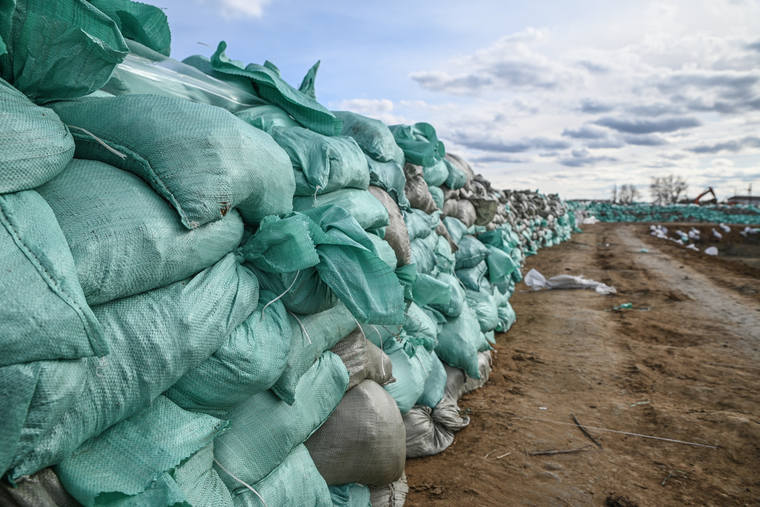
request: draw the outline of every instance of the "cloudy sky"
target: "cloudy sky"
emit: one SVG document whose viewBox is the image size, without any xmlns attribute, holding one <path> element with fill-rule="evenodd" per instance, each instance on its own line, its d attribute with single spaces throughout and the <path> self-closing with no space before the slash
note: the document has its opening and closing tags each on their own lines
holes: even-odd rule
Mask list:
<svg viewBox="0 0 760 507">
<path fill-rule="evenodd" d="M 165 9 L 173 33 L 172 56 L 180 60 L 192 54 L 211 55 L 218 42 L 226 39 L 230 58 L 259 64 L 269 59 L 281 69 L 284 78 L 296 87 L 313 62 L 322 61 L 316 83 L 317 99 L 330 109 L 355 111 L 391 124 L 425 121 L 433 124 L 448 150 L 462 155 L 499 188 L 528 188 L 560 193 L 564 198 L 608 198 L 613 184 L 635 184 L 647 200 L 651 176 L 680 175 L 687 180 L 691 197 L 711 184 L 721 199 L 745 190 L 753 182 L 755 196 L 760 190 L 760 0 L 680 0 L 626 2 L 605 0 L 437 0 L 362 2 L 343 0 L 145 0 Z"/>
</svg>

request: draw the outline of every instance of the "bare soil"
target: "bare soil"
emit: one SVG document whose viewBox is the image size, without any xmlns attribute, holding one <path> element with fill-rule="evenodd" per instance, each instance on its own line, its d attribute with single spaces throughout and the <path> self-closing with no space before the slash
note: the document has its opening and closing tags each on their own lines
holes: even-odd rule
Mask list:
<svg viewBox="0 0 760 507">
<path fill-rule="evenodd" d="M 528 259 L 526 269 L 535 268 L 547 277 L 562 274 L 580 274 L 616 287 L 617 295 L 603 296 L 591 291 L 561 290 L 533 292 L 520 283 L 511 301 L 519 319 L 509 332 L 498 336 L 491 380 L 482 388 L 461 398 L 459 406 L 470 414 L 472 423 L 456 435 L 455 443 L 441 455 L 407 461 L 406 471 L 410 489 L 406 506 L 504 505 L 509 506 L 760 506 L 760 272 L 753 264 L 752 240 L 738 235 L 738 226 L 717 245 L 722 254 L 714 258 L 650 236 L 648 224 L 599 224 L 587 226 L 571 240 Z M 603 431 L 599 428 L 694 443 L 700 446 Z M 708 234 L 713 225 L 699 225 L 705 239 L 699 249 L 713 244 Z M 575 425 L 572 414 L 587 428 L 597 445 Z M 632 309 L 612 309 L 631 302 Z M 683 224 L 684 232 L 695 224 Z"/>
</svg>

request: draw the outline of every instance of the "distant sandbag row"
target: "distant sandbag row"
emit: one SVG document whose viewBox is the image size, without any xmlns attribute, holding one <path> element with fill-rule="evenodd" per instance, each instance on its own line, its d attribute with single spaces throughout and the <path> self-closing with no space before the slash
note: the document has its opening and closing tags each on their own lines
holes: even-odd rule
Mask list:
<svg viewBox="0 0 760 507">
<path fill-rule="evenodd" d="M 161 9 L 127 0 L 42 2 L 17 0 L 9 27 L 0 28 L 0 226 L 0 317 L 5 354 L 0 362 L 0 471 L 4 476 L 0 497 L 8 505 L 132 505 L 161 506 L 326 505 L 377 506 L 402 505 L 405 495 L 404 460 L 442 452 L 469 421 L 456 407 L 460 395 L 487 382 L 495 332 L 507 332 L 517 318 L 509 302 L 526 256 L 570 238 L 576 222 L 557 196 L 495 190 L 461 158 L 447 152 L 429 123 L 390 126 L 352 112 L 331 112 L 315 100 L 316 64 L 297 90 L 283 81 L 273 63 L 244 65 L 227 57 L 223 41 L 211 58 L 195 56 L 180 62 L 169 58 L 169 28 Z"/>
</svg>

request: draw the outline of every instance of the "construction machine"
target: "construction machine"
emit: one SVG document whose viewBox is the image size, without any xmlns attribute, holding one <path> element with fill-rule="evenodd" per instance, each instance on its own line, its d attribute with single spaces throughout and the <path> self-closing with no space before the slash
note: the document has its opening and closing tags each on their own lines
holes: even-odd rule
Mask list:
<svg viewBox="0 0 760 507">
<path fill-rule="evenodd" d="M 715 193 L 712 187 L 708 187 L 708 189 L 698 195 L 694 201 L 694 204 L 702 205 L 717 204 L 718 201 Z M 704 200 L 706 201 L 701 201 L 702 198 L 708 194 L 712 194 L 712 199 Z"/>
</svg>

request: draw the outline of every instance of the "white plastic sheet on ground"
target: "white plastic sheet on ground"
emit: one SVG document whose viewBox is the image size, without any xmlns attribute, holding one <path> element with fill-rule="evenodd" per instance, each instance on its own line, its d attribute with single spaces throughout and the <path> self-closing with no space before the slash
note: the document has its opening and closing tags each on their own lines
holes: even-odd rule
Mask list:
<svg viewBox="0 0 760 507">
<path fill-rule="evenodd" d="M 713 256 L 717 256 L 719 251 L 718 252 L 718 248 L 714 246 L 713 246 L 706 248 L 704 251 L 705 254 Z"/>
<path fill-rule="evenodd" d="M 538 290 L 545 289 L 549 290 L 554 289 L 591 289 L 600 294 L 606 295 L 616 293 L 616 289 L 600 282 L 584 278 L 583 276 L 559 275 L 551 278 L 547 280 L 541 273 L 532 268 L 526 275 L 524 279 L 525 283 L 534 290 Z"/>
</svg>

